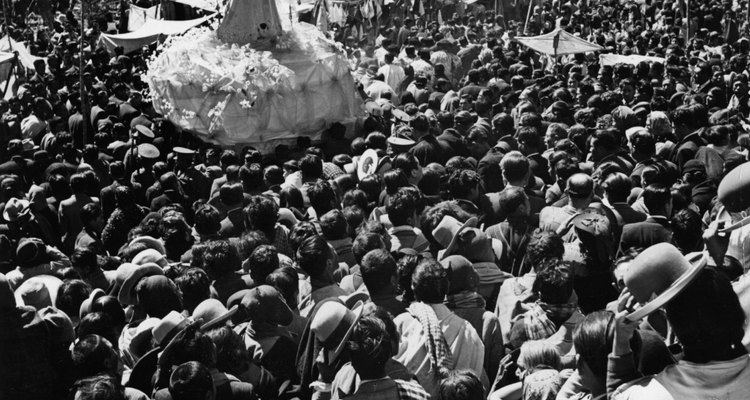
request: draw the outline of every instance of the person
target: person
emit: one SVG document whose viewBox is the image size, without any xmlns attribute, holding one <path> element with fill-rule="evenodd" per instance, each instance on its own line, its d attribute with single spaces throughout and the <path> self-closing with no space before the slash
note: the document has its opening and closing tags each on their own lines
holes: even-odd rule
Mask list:
<svg viewBox="0 0 750 400">
<path fill-rule="evenodd" d="M 360 269 L 363 283 L 372 302 L 379 307 L 381 307 L 395 317 L 406 311 L 406 305 L 397 298 L 397 292 L 394 284 L 394 280 L 396 276 L 396 262 L 389 252 L 384 249 L 374 249 L 365 254 L 360 263 Z"/>
<path fill-rule="evenodd" d="M 419 191 L 413 188 L 401 188 L 397 192 L 391 199 L 390 204 L 385 208 L 392 226 L 388 231 L 391 239 L 390 251 L 397 251 L 403 248 L 409 248 L 419 252 L 425 251 L 430 245 L 422 232 L 418 227 L 418 212 L 417 208 L 419 199 Z"/>
<path fill-rule="evenodd" d="M 83 206 L 80 212 L 80 216 L 83 228 L 76 238 L 74 250 L 90 249 L 100 254 L 105 254 L 104 246 L 101 238 L 101 234 L 105 223 L 100 205 L 96 203 L 90 203 Z"/>
<path fill-rule="evenodd" d="M 412 276 L 412 284 L 415 300 L 409 307 L 407 312 L 396 317 L 394 321 L 403 340 L 395 358 L 416 374 L 417 378 L 424 389 L 432 396 L 437 396 L 439 389 L 439 384 L 448 370 L 466 368 L 476 371 L 483 371 L 484 363 L 484 346 L 479 336 L 470 323 L 450 311 L 443 303 L 449 284 L 445 271 L 441 265 L 431 260 L 424 260 L 416 268 Z M 487 382 L 486 376 L 482 372 L 483 380 Z"/>
<path fill-rule="evenodd" d="M 98 198 L 89 196 L 86 192 L 86 177 L 82 174 L 74 174 L 70 179 L 70 187 L 73 194 L 68 198 L 61 201 L 59 207 L 59 216 L 61 227 L 64 233 L 63 238 L 63 246 L 66 251 L 73 250 L 77 236 L 83 229 L 83 225 L 80 215 L 81 210 L 87 203 L 99 203 Z"/>
<path fill-rule="evenodd" d="M 210 371 L 198 361 L 189 361 L 176 367 L 170 376 L 169 385 L 169 397 L 173 400 L 214 399 L 216 395 L 215 385 Z"/>
<path fill-rule="evenodd" d="M 439 394 L 437 398 L 441 400 L 464 400 L 485 398 L 485 390 L 480 380 L 474 372 L 470 370 L 450 371 L 447 377 L 440 382 Z"/>
<path fill-rule="evenodd" d="M 325 240 L 320 236 L 310 236 L 302 241 L 297 251 L 297 263 L 299 267 L 307 276 L 311 289 L 310 294 L 301 299 L 299 304 L 300 314 L 305 318 L 319 301 L 330 297 L 342 296 L 347 293 L 339 287 L 333 280 L 332 273 L 333 257 L 330 248 Z"/>
<path fill-rule="evenodd" d="M 630 248 L 635 247 L 646 248 L 654 244 L 664 242 L 671 242 L 673 234 L 669 223 L 672 213 L 672 199 L 670 191 L 662 185 L 658 184 L 651 184 L 644 189 L 643 196 L 644 203 L 649 213 L 647 218 L 643 221 L 624 225 L 622 231 L 619 247 L 619 253 L 621 254 Z"/>
</svg>

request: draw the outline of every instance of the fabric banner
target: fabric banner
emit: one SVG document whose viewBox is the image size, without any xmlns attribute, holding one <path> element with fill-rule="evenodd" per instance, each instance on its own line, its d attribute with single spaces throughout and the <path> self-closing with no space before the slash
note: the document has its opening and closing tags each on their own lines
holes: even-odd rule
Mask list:
<svg viewBox="0 0 750 400">
<path fill-rule="evenodd" d="M 636 65 L 643 61 L 648 62 L 658 62 L 662 63 L 666 62 L 664 58 L 647 56 L 637 55 L 632 55 L 624 56 L 626 55 L 608 54 L 600 54 L 600 66 L 622 64 Z"/>
<path fill-rule="evenodd" d="M 144 8 L 131 4 L 130 7 L 128 17 L 128 25 L 127 30 L 131 32 L 135 31 L 145 24 L 148 19 L 158 19 L 159 9 L 158 5 L 148 8 Z"/>
<path fill-rule="evenodd" d="M 12 64 L 14 57 L 14 53 L 0 52 L 0 82 L 4 87 L 6 79 L 10 78 L 8 75 L 12 66 Z"/>
<path fill-rule="evenodd" d="M 563 55 L 598 51 L 603 50 L 603 47 L 580 38 L 558 28 L 551 32 L 543 35 L 531 37 L 517 37 L 516 40 L 522 44 L 538 52 L 549 55 Z"/>
<path fill-rule="evenodd" d="M 183 33 L 191 28 L 201 24 L 217 14 L 214 14 L 201 18 L 183 21 L 178 21 L 147 19 L 145 23 L 137 30 L 132 32 L 121 34 L 101 34 L 98 44 L 103 44 L 112 54 L 116 46 L 122 46 L 125 54 L 130 53 L 155 42 L 161 37 L 166 36 Z"/>
</svg>

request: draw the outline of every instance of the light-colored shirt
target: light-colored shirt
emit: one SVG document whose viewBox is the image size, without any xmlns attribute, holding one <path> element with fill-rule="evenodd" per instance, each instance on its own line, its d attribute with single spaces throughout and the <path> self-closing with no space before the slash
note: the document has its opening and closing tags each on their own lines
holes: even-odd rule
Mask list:
<svg viewBox="0 0 750 400">
<path fill-rule="evenodd" d="M 419 382 L 433 398 L 437 398 L 439 382 L 432 366 L 427 344 L 427 336 L 423 330 L 422 324 L 409 313 L 405 312 L 396 317 L 394 321 L 401 338 L 398 354 L 393 358 L 406 366 L 408 370 L 415 374 Z M 479 336 L 470 323 L 459 317 L 442 304 L 428 304 L 435 312 L 445 339 L 451 351 L 454 363 L 454 369 L 468 369 L 476 372 L 483 371 L 484 353 L 484 346 Z M 482 374 L 485 381 L 486 375 Z"/>
</svg>

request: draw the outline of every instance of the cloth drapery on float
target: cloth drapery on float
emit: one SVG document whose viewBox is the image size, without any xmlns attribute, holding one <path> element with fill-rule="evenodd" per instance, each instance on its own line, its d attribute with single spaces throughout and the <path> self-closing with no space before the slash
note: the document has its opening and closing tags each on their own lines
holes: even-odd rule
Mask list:
<svg viewBox="0 0 750 400">
<path fill-rule="evenodd" d="M 554 56 L 599 51 L 604 49 L 603 47 L 573 35 L 559 28 L 551 32 L 539 36 L 527 37 L 516 37 L 516 40 L 522 44 L 536 51 L 547 55 Z"/>
<path fill-rule="evenodd" d="M 148 19 L 158 19 L 159 11 L 159 5 L 153 6 L 149 8 L 143 8 L 131 3 L 128 15 L 128 25 L 127 30 L 131 32 L 135 31 L 144 25 Z"/>
<path fill-rule="evenodd" d="M 105 45 L 109 52 L 114 52 L 114 48 L 118 46 L 122 46 L 125 54 L 132 52 L 157 41 L 161 37 L 183 33 L 191 28 L 201 24 L 214 16 L 214 14 L 200 18 L 183 21 L 160 20 L 148 19 L 140 28 L 135 31 L 122 34 L 100 34 L 99 43 Z"/>
<path fill-rule="evenodd" d="M 599 54 L 600 62 L 600 66 L 622 64 L 636 65 L 643 61 L 648 62 L 656 62 L 665 63 L 665 58 L 647 56 L 637 55 L 632 55 L 604 54 Z"/>
</svg>

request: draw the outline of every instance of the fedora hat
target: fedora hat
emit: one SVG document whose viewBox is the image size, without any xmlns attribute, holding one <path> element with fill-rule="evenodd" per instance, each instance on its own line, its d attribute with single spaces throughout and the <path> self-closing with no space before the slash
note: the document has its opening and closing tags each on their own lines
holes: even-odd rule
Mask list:
<svg viewBox="0 0 750 400">
<path fill-rule="evenodd" d="M 247 312 L 247 317 L 253 320 L 260 320 L 282 326 L 290 325 L 293 319 L 293 314 L 278 290 L 272 286 L 266 285 L 262 285 L 252 289 L 242 298 L 241 303 L 242 308 Z"/>
<path fill-rule="evenodd" d="M 209 298 L 200 303 L 194 310 L 192 314 L 192 319 L 204 321 L 200 330 L 209 330 L 223 325 L 230 321 L 233 315 L 237 313 L 239 308 L 236 304 L 228 310 L 219 300 Z"/>
<path fill-rule="evenodd" d="M 145 319 L 137 326 L 136 331 L 128 346 L 128 349 L 135 359 L 139 359 L 145 354 L 152 349 L 153 329 L 161 320 L 158 318 L 151 317 Z"/>
<path fill-rule="evenodd" d="M 677 248 L 671 244 L 665 243 L 660 243 L 647 248 L 632 261 L 624 277 L 624 282 L 633 297 L 641 304 L 641 308 L 634 311 L 626 317 L 632 321 L 637 321 L 665 305 L 689 285 L 700 273 L 707 263 L 707 255 L 702 252 L 690 253 L 684 257 Z"/>
<path fill-rule="evenodd" d="M 438 258 L 439 260 L 451 254 L 451 253 L 457 244 L 459 235 L 464 229 L 476 227 L 478 221 L 476 217 L 472 217 L 462 223 L 455 218 L 451 216 L 446 215 L 434 229 L 433 228 L 432 234 L 437 242 L 444 247 L 444 248 Z"/>
<path fill-rule="evenodd" d="M 343 304 L 337 301 L 330 301 L 322 304 L 315 314 L 310 324 L 310 329 L 328 353 L 329 360 L 333 361 L 339 356 L 354 328 L 362 315 L 363 307 L 363 302 L 358 302 L 352 311 Z"/>
<path fill-rule="evenodd" d="M 56 277 L 51 275 L 38 275 L 28 279 L 14 291 L 16 299 L 18 305 L 25 305 L 40 309 L 49 305 L 54 307 L 59 289 L 62 285 L 63 281 Z"/>
<path fill-rule="evenodd" d="M 132 263 L 138 265 L 143 265 L 149 263 L 153 263 L 158 265 L 163 268 L 167 267 L 168 262 L 164 255 L 157 250 L 152 248 L 148 248 L 140 252 L 133 258 Z"/>
<path fill-rule="evenodd" d="M 28 212 L 29 208 L 29 201 L 22 199 L 15 198 L 11 198 L 6 202 L 5 208 L 3 212 L 3 216 L 5 220 L 11 222 L 16 221 L 20 217 L 24 215 Z"/>
<path fill-rule="evenodd" d="M 166 252 L 163 242 L 159 239 L 154 238 L 150 236 L 140 236 L 130 240 L 129 247 L 137 243 L 143 243 L 148 247 L 154 249 L 158 251 L 162 254 L 165 254 Z"/>
<path fill-rule="evenodd" d="M 93 303 L 97 299 L 106 295 L 106 294 L 101 288 L 95 288 L 91 293 L 86 300 L 83 301 L 79 309 L 79 318 L 82 319 L 89 313 L 91 312 L 91 308 Z"/>
<path fill-rule="evenodd" d="M 185 316 L 178 312 L 173 310 L 152 326 L 152 335 L 157 345 L 164 346 L 175 337 L 177 333 L 183 329 L 194 320 Z"/>
<path fill-rule="evenodd" d="M 123 282 L 118 294 L 118 301 L 124 305 L 135 305 L 136 301 L 134 291 L 136 285 L 144 277 L 156 275 L 164 275 L 162 268 L 158 265 L 154 263 L 148 263 L 140 266 L 137 265 L 129 271 Z"/>
</svg>

